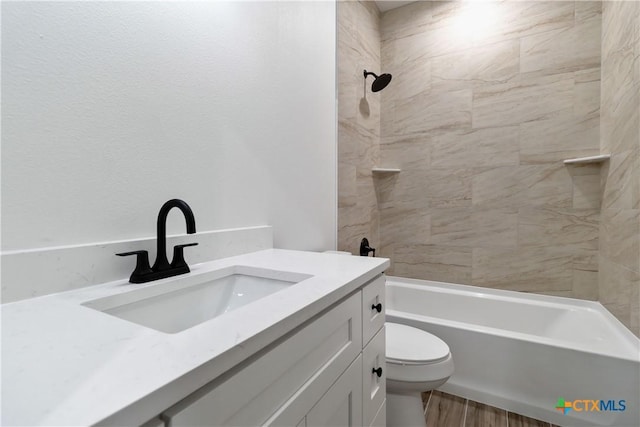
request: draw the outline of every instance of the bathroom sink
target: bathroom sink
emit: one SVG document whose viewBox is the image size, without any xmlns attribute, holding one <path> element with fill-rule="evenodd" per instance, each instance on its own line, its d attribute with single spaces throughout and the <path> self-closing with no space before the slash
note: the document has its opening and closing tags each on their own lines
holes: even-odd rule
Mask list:
<svg viewBox="0 0 640 427">
<path fill-rule="evenodd" d="M 313 276 L 299 273 L 280 271 L 243 266 L 233 266 L 200 274 L 193 274 L 166 279 L 160 283 L 147 285 L 143 288 L 82 303 L 85 306 L 122 319 L 166 333 L 177 333 L 251 303 L 307 279 Z"/>
</svg>

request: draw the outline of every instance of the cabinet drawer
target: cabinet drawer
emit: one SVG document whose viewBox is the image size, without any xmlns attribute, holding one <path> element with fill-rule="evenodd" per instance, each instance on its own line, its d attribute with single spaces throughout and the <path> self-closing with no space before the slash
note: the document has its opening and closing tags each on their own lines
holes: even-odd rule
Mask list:
<svg viewBox="0 0 640 427">
<path fill-rule="evenodd" d="M 184 426 L 217 426 L 234 425 L 255 426 L 264 424 L 282 407 L 295 398 L 306 383 L 314 383 L 319 378 L 328 383 L 323 390 L 318 391 L 314 401 L 318 400 L 327 389 L 359 354 L 361 347 L 361 296 L 358 292 L 321 316 L 223 381 L 214 381 L 164 413 L 163 417 L 169 427 Z M 301 412 L 299 417 L 291 422 L 295 426 L 305 415 Z"/>
<path fill-rule="evenodd" d="M 385 328 L 383 327 L 363 350 L 363 421 L 365 426 L 371 425 L 381 405 L 386 397 L 386 377 L 385 354 Z M 380 377 L 372 370 L 382 368 Z"/>
<path fill-rule="evenodd" d="M 362 304 L 363 348 L 367 344 L 384 324 L 385 320 L 385 275 L 380 275 L 364 287 L 362 291 Z M 380 311 L 376 310 L 380 307 Z"/>
</svg>

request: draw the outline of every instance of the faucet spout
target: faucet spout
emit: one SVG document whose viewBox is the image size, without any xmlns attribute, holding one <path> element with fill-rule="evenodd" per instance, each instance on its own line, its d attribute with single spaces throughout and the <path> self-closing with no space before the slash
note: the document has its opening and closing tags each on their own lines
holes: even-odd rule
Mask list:
<svg viewBox="0 0 640 427">
<path fill-rule="evenodd" d="M 157 253 L 156 260 L 151 269 L 155 272 L 171 269 L 171 267 L 166 254 L 166 222 L 169 211 L 175 207 L 181 210 L 185 218 L 186 224 L 187 234 L 192 234 L 196 233 L 195 219 L 192 211 L 188 204 L 182 200 L 178 199 L 171 199 L 164 204 L 159 211 L 157 223 Z"/>
</svg>

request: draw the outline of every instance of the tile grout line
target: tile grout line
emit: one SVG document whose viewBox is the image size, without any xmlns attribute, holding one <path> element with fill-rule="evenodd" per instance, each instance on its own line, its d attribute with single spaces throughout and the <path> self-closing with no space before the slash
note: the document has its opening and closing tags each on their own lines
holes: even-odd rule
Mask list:
<svg viewBox="0 0 640 427">
<path fill-rule="evenodd" d="M 465 427 L 466 425 L 467 412 L 468 412 L 469 399 L 466 399 L 465 402 L 463 418 L 461 427 Z"/>
</svg>

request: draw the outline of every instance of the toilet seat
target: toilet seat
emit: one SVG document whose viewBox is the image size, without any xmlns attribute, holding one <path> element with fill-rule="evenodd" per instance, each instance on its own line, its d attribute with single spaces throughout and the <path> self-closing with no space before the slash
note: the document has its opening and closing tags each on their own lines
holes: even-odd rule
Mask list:
<svg viewBox="0 0 640 427">
<path fill-rule="evenodd" d="M 410 384 L 442 384 L 453 374 L 454 366 L 448 345 L 439 338 L 425 331 L 405 325 L 389 322 L 385 324 L 386 336 L 386 353 L 387 383 L 388 387 L 411 389 Z M 405 384 L 398 387 L 398 382 Z"/>
<path fill-rule="evenodd" d="M 427 365 L 443 361 L 450 357 L 450 351 L 448 345 L 439 338 L 429 333 L 419 329 L 405 325 L 390 322 L 386 322 L 386 357 L 387 363 L 403 365 Z"/>
</svg>

